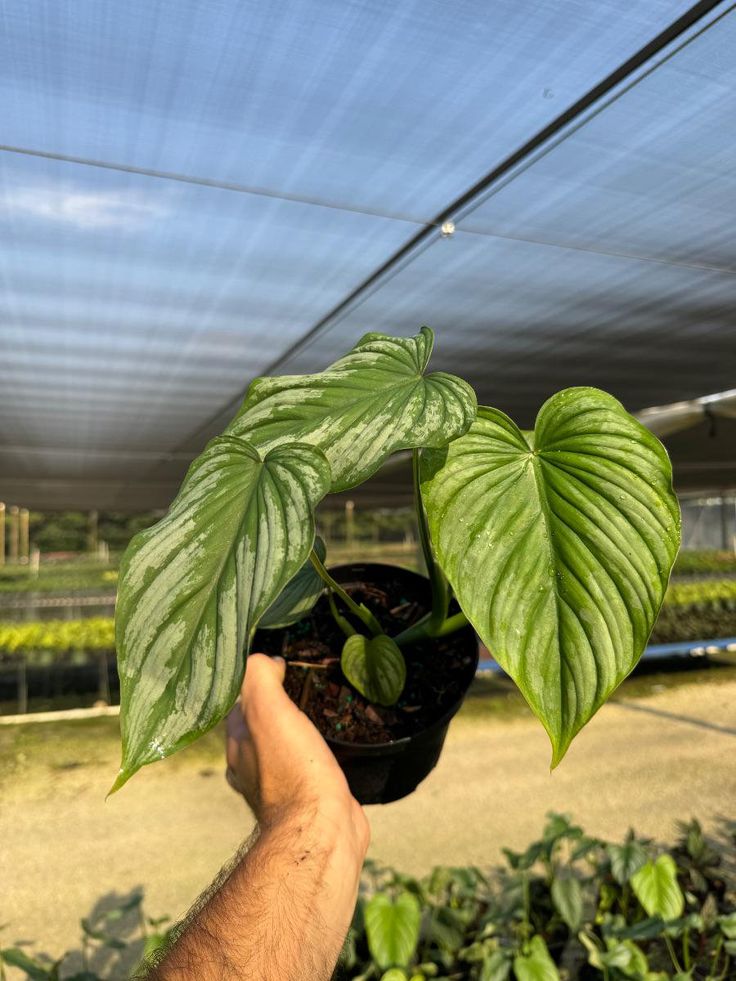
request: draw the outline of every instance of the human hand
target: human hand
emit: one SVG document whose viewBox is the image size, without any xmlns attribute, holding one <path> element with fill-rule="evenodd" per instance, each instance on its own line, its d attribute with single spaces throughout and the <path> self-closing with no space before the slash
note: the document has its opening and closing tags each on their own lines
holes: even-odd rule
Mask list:
<svg viewBox="0 0 736 981">
<path fill-rule="evenodd" d="M 245 797 L 263 830 L 278 824 L 300 822 L 325 822 L 341 835 L 347 837 L 362 861 L 368 846 L 370 831 L 364 811 L 351 794 L 345 777 L 329 747 L 313 724 L 288 697 L 283 687 L 286 665 L 282 658 L 270 658 L 262 654 L 249 655 L 240 699 L 227 718 L 227 779 L 231 786 Z"/>
<path fill-rule="evenodd" d="M 259 833 L 251 845 L 201 899 L 175 943 L 149 977 L 150 981 L 173 981 L 184 978 L 213 981 L 223 978 L 277 978 L 290 981 L 306 978 L 327 981 L 332 977 L 355 909 L 362 866 L 369 840 L 369 825 L 361 807 L 352 796 L 339 765 L 316 728 L 288 697 L 283 688 L 285 661 L 255 654 L 250 656 L 240 699 L 227 719 L 227 777 L 230 785 L 247 799 L 259 823 Z"/>
</svg>

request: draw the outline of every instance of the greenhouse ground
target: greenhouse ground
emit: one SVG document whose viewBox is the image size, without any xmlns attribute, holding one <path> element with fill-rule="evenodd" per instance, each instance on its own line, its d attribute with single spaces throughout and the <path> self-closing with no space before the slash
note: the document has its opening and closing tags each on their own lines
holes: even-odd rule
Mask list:
<svg viewBox="0 0 736 981">
<path fill-rule="evenodd" d="M 452 727 L 440 765 L 413 796 L 386 808 L 369 808 L 373 832 L 372 857 L 418 873 L 436 864 L 494 864 L 503 846 L 521 847 L 538 834 L 547 810 L 570 812 L 591 834 L 619 838 L 630 825 L 655 838 L 671 839 L 676 819 L 698 816 L 709 829 L 736 810 L 733 759 L 736 737 L 736 666 L 668 675 L 652 675 L 630 680 L 583 732 L 560 767 L 550 775 L 547 739 L 508 683 L 496 678 L 482 682 Z M 36 949 L 56 953 L 79 946 L 79 917 L 88 915 L 98 903 L 142 885 L 149 913 L 181 915 L 252 828 L 248 811 L 222 780 L 220 734 L 216 732 L 167 762 L 148 769 L 108 803 L 103 799 L 117 764 L 117 719 L 101 718 L 75 722 L 2 727 L 0 733 L 0 862 L 4 877 L 0 908 L 4 944 L 24 938 L 40 943 Z"/>
</svg>

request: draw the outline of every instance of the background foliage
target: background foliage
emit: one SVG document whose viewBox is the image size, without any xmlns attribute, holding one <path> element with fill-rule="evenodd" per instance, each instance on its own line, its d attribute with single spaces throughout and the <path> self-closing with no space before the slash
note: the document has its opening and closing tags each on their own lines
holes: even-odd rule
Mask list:
<svg viewBox="0 0 736 981">
<path fill-rule="evenodd" d="M 723 627 L 733 622 L 736 636 L 736 580 L 723 579 L 689 583 L 674 583 L 669 587 L 664 606 L 652 638 L 653 643 L 664 635 L 673 640 L 731 636 Z M 71 651 L 114 650 L 113 618 L 95 617 L 86 619 L 35 621 L 23 623 L 0 622 L 0 657 L 21 653 L 31 656 L 38 654 L 44 655 L 39 663 L 49 663 L 48 653 L 57 652 L 61 655 Z"/>
<path fill-rule="evenodd" d="M 564 815 L 550 814 L 541 838 L 521 853 L 505 850 L 507 866 L 489 874 L 477 868 L 437 868 L 420 880 L 370 862 L 342 968 L 344 978 L 407 981 L 466 979 L 474 981 L 557 981 L 566 978 L 642 981 L 717 981 L 736 977 L 736 883 L 733 864 L 734 826 L 725 829 L 725 842 L 719 846 L 705 837 L 697 820 L 681 823 L 676 844 L 668 851 L 630 831 L 622 843 L 609 843 L 589 836 Z"/>
<path fill-rule="evenodd" d="M 696 820 L 680 823 L 678 838 L 669 850 L 630 831 L 622 842 L 609 843 L 590 836 L 563 814 L 550 814 L 541 837 L 520 853 L 505 849 L 506 865 L 499 869 L 437 867 L 421 879 L 370 862 L 366 863 L 359 902 L 336 977 L 356 981 L 563 981 L 567 979 L 615 981 L 728 981 L 736 976 L 736 825 L 725 825 L 718 841 L 707 838 Z M 21 969 L 28 979 L 106 981 L 145 973 L 134 965 L 166 944 L 171 928 L 167 917 L 152 918 L 144 914 L 140 892 L 81 920 L 81 948 L 56 959 L 32 954 L 28 943 L 0 949 L 0 977 L 3 962 Z"/>
</svg>

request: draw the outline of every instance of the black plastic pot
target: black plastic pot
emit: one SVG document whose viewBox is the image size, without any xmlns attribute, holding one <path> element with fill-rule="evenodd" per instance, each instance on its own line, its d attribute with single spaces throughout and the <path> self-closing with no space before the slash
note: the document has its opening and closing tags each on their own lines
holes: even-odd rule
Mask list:
<svg viewBox="0 0 736 981">
<path fill-rule="evenodd" d="M 361 804 L 385 804 L 402 798 L 413 792 L 437 764 L 451 720 L 459 709 L 476 672 L 479 654 L 476 634 L 470 626 L 453 635 L 461 651 L 470 655 L 462 696 L 455 703 L 443 709 L 436 720 L 427 728 L 415 735 L 384 744 L 356 744 L 329 738 L 327 741 L 347 778 L 352 793 Z M 380 583 L 388 574 L 401 579 L 405 594 L 412 600 L 420 600 L 428 604 L 431 593 L 428 579 L 408 570 L 376 563 L 341 565 L 330 569 L 331 575 L 343 586 L 355 581 Z"/>
</svg>

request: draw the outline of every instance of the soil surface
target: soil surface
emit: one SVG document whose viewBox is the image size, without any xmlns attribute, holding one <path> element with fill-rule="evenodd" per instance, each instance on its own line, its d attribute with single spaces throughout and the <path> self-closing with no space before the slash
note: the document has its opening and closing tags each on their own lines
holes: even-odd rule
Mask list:
<svg viewBox="0 0 736 981">
<path fill-rule="evenodd" d="M 406 684 L 398 703 L 390 708 L 372 704 L 347 682 L 340 668 L 340 654 L 346 638 L 332 617 L 327 598 L 322 596 L 309 616 L 286 630 L 258 632 L 253 648 L 269 654 L 283 656 L 287 662 L 285 688 L 290 696 L 328 738 L 350 743 L 369 744 L 387 743 L 422 731 L 443 715 L 464 696 L 475 670 L 476 642 L 473 630 L 465 629 L 445 638 L 410 645 L 403 649 L 407 670 Z M 396 636 L 429 612 L 428 582 L 405 570 L 386 566 L 369 565 L 356 567 L 367 574 L 351 578 L 338 574 L 338 581 L 356 603 L 366 605 L 389 636 Z M 365 627 L 337 600 L 338 611 L 364 632 Z M 380 580 L 372 572 L 385 570 Z"/>
</svg>

